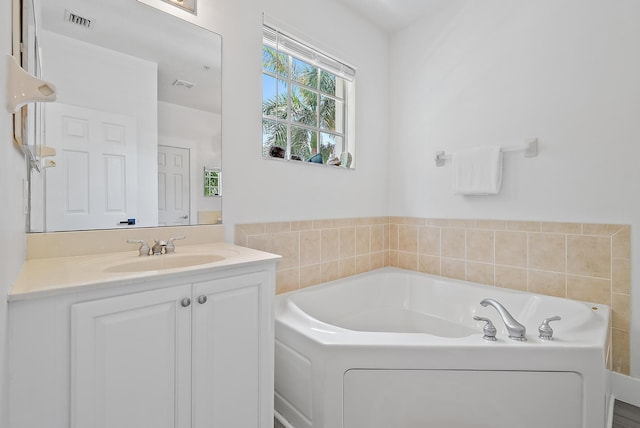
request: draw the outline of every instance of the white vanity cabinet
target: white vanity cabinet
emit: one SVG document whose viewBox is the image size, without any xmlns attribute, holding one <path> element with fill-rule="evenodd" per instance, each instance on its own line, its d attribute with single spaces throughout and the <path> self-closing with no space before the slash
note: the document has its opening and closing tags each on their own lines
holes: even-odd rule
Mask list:
<svg viewBox="0 0 640 428">
<path fill-rule="evenodd" d="M 78 293 L 71 295 L 12 302 L 10 306 L 12 346 L 11 353 L 11 428 L 31 428 L 39 426 L 51 428 L 224 428 L 228 427 L 257 428 L 273 427 L 273 306 L 275 273 L 275 261 L 221 272 L 214 271 L 154 282 Z"/>
<path fill-rule="evenodd" d="M 190 414 L 191 352 L 191 306 L 183 307 L 180 300 L 191 297 L 191 286 L 183 285 L 168 288 L 78 303 L 71 305 L 71 358 L 70 362 L 71 378 L 71 427 L 150 427 L 167 428 L 188 427 Z"/>
</svg>

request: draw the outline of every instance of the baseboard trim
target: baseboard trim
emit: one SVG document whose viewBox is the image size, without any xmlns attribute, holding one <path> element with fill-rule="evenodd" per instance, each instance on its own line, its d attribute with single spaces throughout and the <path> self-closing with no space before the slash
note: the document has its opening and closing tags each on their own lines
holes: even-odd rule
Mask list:
<svg viewBox="0 0 640 428">
<path fill-rule="evenodd" d="M 632 405 L 640 408 L 640 379 L 634 378 L 614 372 L 611 372 L 611 393 L 615 399 Z"/>
</svg>

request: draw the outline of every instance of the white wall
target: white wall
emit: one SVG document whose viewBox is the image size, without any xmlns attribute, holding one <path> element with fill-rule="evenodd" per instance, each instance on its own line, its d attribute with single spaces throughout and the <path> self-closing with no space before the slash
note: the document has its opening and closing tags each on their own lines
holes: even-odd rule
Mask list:
<svg viewBox="0 0 640 428">
<path fill-rule="evenodd" d="M 387 179 L 388 95 L 388 39 L 386 35 L 334 0 L 317 1 L 303 0 L 221 0 L 214 2 L 199 2 L 198 9 L 206 27 L 213 28 L 223 36 L 222 106 L 223 166 L 223 215 L 229 241 L 233 239 L 233 226 L 237 223 L 307 219 L 386 215 L 388 203 Z M 357 169 L 353 171 L 263 160 L 261 156 L 261 61 L 263 12 L 315 46 L 357 67 L 356 109 Z"/>
<path fill-rule="evenodd" d="M 7 309 L 6 295 L 11 285 L 19 273 L 25 256 L 25 236 L 24 231 L 26 218 L 23 214 L 22 199 L 22 183 L 26 176 L 26 166 L 22 154 L 14 145 L 12 139 L 12 119 L 6 108 L 6 80 L 7 60 L 6 55 L 11 54 L 11 2 L 7 0 L 0 0 L 0 59 L 0 192 L 2 196 L 3 206 L 0 218 L 0 273 L 0 426 L 8 427 L 8 408 Z"/>
<path fill-rule="evenodd" d="M 632 224 L 632 248 L 640 248 L 640 199 L 638 195 L 640 174 L 640 2 L 633 0 L 541 0 L 536 2 L 488 0 L 460 2 L 439 16 L 421 21 L 393 36 L 390 43 L 391 83 L 390 149 L 390 214 L 426 217 L 475 218 Z M 541 154 L 535 158 L 525 158 L 519 153 L 505 153 L 502 191 L 497 196 L 465 197 L 451 194 L 451 167 L 435 168 L 433 160 L 436 151 L 495 144 L 508 145 L 518 144 L 527 137 L 539 137 Z M 640 377 L 640 284 L 636 273 L 633 279 L 632 372 Z M 640 252 L 632 252 L 632 272 L 640 272 Z"/>
</svg>

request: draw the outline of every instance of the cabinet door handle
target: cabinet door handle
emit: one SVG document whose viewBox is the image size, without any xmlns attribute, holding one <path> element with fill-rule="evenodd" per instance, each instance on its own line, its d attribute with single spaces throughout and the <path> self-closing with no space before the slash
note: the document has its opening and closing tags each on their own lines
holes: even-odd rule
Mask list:
<svg viewBox="0 0 640 428">
<path fill-rule="evenodd" d="M 184 307 L 188 307 L 191 303 L 191 299 L 189 298 L 183 298 L 181 301 L 181 305 Z"/>
<path fill-rule="evenodd" d="M 206 295 L 202 295 L 198 297 L 198 303 L 202 304 L 206 303 L 207 299 L 207 296 Z"/>
</svg>

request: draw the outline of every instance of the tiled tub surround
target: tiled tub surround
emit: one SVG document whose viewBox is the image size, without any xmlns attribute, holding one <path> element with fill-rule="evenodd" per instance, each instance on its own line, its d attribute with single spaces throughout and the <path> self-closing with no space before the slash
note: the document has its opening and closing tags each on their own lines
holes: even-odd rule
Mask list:
<svg viewBox="0 0 640 428">
<path fill-rule="evenodd" d="M 235 231 L 235 244 L 271 252 L 283 256 L 278 268 L 277 279 L 277 292 L 281 293 L 337 279 L 372 270 L 389 265 L 389 234 L 390 226 L 388 217 L 304 221 L 237 225 Z"/>
<path fill-rule="evenodd" d="M 630 226 L 622 225 L 513 221 L 459 220 L 394 217 L 363 218 L 236 225 L 236 244 L 283 255 L 277 275 L 277 292 L 280 293 L 391 265 L 401 268 L 507 288 L 610 305 L 612 309 L 612 369 L 623 374 L 629 374 L 630 287 Z"/>
</svg>

